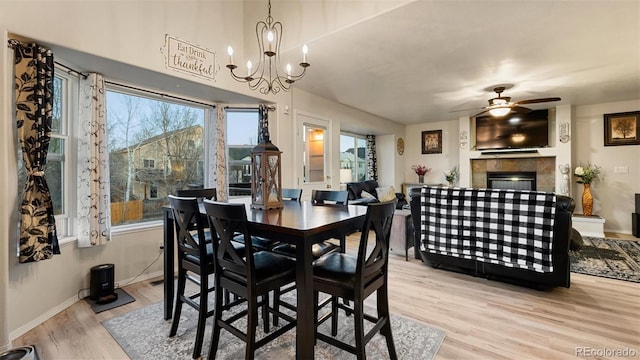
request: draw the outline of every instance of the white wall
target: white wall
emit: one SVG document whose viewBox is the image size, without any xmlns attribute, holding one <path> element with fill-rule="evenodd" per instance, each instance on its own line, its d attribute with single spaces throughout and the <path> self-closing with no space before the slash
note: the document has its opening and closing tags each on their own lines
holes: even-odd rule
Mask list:
<svg viewBox="0 0 640 360">
<path fill-rule="evenodd" d="M 458 120 L 452 120 L 450 121 L 445 121 L 412 125 L 406 126 L 405 134 L 404 173 L 404 183 L 418 183 L 418 177 L 411 168 L 412 165 L 426 165 L 432 169 L 425 177 L 425 183 L 434 184 L 446 184 L 444 172 L 451 169 L 455 166 L 459 166 L 459 146 L 458 139 L 459 125 Z M 441 154 L 422 154 L 421 140 L 421 135 L 422 131 L 430 131 L 433 130 L 442 130 L 443 143 Z"/>
<path fill-rule="evenodd" d="M 396 158 L 390 155 L 395 153 L 395 138 L 403 134 L 404 130 L 404 125 L 340 104 L 338 104 L 310 93 L 297 89 L 293 93 L 292 103 L 296 111 L 300 111 L 315 114 L 330 119 L 333 123 L 331 127 L 332 132 L 331 139 L 339 139 L 340 130 L 357 134 L 366 135 L 371 134 L 377 137 L 376 143 L 378 159 L 378 164 L 379 180 L 380 185 L 392 185 L 397 186 L 401 183 L 402 175 L 395 172 L 384 171 L 388 169 L 394 169 Z M 334 189 L 339 189 L 339 169 L 340 155 L 339 140 L 331 143 L 333 157 L 330 161 L 331 167 L 330 174 L 334 174 L 331 185 Z M 287 121 L 291 121 L 289 128 L 295 128 L 295 119 L 291 116 L 283 119 L 282 125 L 286 128 Z M 291 132 L 290 136 L 291 142 L 296 137 Z M 281 142 L 287 142 L 282 137 Z M 282 186 L 286 186 L 284 179 Z"/>
<path fill-rule="evenodd" d="M 591 185 L 594 201 L 593 213 L 605 219 L 605 231 L 625 233 L 631 233 L 631 214 L 634 210 L 634 193 L 640 193 L 640 145 L 628 146 L 604 146 L 604 133 L 603 114 L 640 110 L 640 99 L 634 101 L 618 102 L 575 107 L 572 135 L 573 170 L 580 162 L 595 164 L 601 167 L 601 180 Z M 573 177 L 572 193 L 576 203 L 576 213 L 582 213 L 581 199 L 583 186 L 576 183 Z M 628 174 L 614 174 L 614 167 L 620 166 L 628 167 Z"/>
</svg>

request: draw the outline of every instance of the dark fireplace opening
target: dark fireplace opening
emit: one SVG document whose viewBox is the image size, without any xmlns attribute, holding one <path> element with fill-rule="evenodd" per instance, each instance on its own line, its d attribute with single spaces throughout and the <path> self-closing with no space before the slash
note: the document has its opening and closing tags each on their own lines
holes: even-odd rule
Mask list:
<svg viewBox="0 0 640 360">
<path fill-rule="evenodd" d="M 502 189 L 525 190 L 536 190 L 536 172 L 487 172 L 487 187 L 493 189 Z"/>
</svg>

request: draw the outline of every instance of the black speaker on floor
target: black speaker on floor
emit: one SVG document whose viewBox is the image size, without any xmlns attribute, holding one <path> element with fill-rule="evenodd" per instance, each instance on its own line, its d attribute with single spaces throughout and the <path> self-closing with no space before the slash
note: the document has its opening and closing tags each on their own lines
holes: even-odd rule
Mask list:
<svg viewBox="0 0 640 360">
<path fill-rule="evenodd" d="M 90 298 L 100 304 L 108 303 L 117 300 L 117 295 L 114 288 L 114 264 L 101 264 L 91 268 L 90 281 Z"/>
<path fill-rule="evenodd" d="M 632 213 L 632 234 L 636 237 L 640 238 L 640 213 Z"/>
<path fill-rule="evenodd" d="M 640 194 L 636 193 L 635 196 L 635 213 L 640 213 Z"/>
</svg>

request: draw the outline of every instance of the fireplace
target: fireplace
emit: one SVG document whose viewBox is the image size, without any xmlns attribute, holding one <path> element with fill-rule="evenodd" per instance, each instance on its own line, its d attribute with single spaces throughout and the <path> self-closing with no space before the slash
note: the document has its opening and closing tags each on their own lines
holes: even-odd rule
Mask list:
<svg viewBox="0 0 640 360">
<path fill-rule="evenodd" d="M 528 190 L 536 190 L 536 172 L 487 172 L 487 188 L 498 189 Z"/>
</svg>

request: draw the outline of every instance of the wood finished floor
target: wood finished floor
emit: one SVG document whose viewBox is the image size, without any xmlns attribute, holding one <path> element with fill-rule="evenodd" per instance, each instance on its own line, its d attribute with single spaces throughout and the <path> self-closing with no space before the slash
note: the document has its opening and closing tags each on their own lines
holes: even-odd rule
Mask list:
<svg viewBox="0 0 640 360">
<path fill-rule="evenodd" d="M 635 349 L 635 358 L 640 358 L 640 284 L 572 273 L 570 289 L 559 288 L 548 291 L 539 291 L 503 283 L 427 267 L 420 260 L 410 259 L 407 263 L 400 254 L 392 254 L 390 264 L 390 302 L 392 312 L 414 318 L 445 330 L 447 334 L 436 359 L 565 359 L 576 358 L 576 349 L 580 347 L 596 349 Z M 162 300 L 162 285 L 152 286 L 149 280 L 124 287 L 137 301 L 96 315 L 84 301 L 79 301 L 49 320 L 14 341 L 13 346 L 36 345 L 41 359 L 128 359 L 128 357 L 102 326 L 100 322 Z M 348 250 L 356 249 L 359 234 L 354 234 L 348 238 Z M 611 238 L 637 240 L 632 235 L 606 234 Z"/>
</svg>

